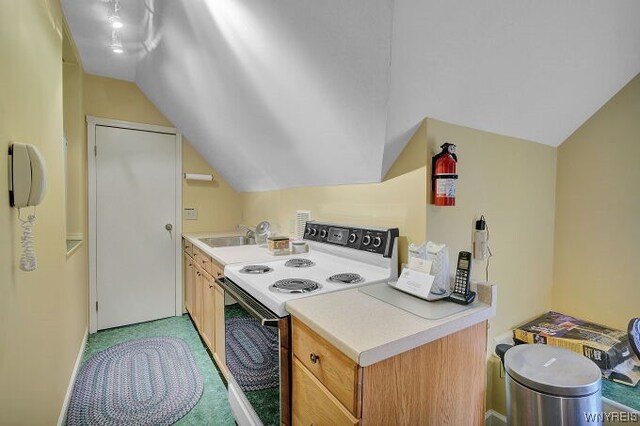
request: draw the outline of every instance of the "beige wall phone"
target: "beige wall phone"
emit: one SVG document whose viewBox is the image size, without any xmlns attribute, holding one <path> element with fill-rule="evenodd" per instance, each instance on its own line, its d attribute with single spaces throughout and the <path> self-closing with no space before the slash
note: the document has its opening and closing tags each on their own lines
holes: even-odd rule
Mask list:
<svg viewBox="0 0 640 426">
<path fill-rule="evenodd" d="M 48 186 L 46 168 L 43 157 L 34 145 L 15 143 L 9 146 L 9 191 L 10 205 L 19 209 L 40 204 L 44 197 Z M 37 265 L 32 238 L 33 226 L 35 222 L 35 208 L 33 213 L 28 215 L 26 221 L 19 216 L 23 228 L 22 245 L 23 251 L 20 261 L 20 268 L 25 271 L 34 271 Z"/>
</svg>

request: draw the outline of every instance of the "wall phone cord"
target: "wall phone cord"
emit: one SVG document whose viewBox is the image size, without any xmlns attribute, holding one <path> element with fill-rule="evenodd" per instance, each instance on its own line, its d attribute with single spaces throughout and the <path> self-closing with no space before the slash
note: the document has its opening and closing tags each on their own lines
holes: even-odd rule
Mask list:
<svg viewBox="0 0 640 426">
<path fill-rule="evenodd" d="M 34 271 L 37 266 L 37 262 L 33 245 L 33 228 L 36 218 L 34 209 L 34 213 L 28 215 L 26 220 L 19 218 L 22 223 L 23 232 L 21 239 L 22 252 L 20 260 L 20 269 L 27 272 Z M 19 215 L 20 217 L 20 210 Z"/>
<path fill-rule="evenodd" d="M 486 261 L 485 272 L 485 280 L 488 284 L 489 280 L 489 266 L 490 260 L 493 255 L 491 249 L 489 245 L 490 235 L 489 226 L 484 216 L 485 215 L 481 215 L 481 220 L 485 222 L 485 224 L 487 232 L 487 248 L 488 256 Z"/>
</svg>

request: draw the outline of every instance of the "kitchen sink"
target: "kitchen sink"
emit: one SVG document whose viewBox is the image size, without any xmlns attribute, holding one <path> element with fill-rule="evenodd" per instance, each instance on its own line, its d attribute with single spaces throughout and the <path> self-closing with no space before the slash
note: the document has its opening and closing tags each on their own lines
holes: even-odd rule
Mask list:
<svg viewBox="0 0 640 426">
<path fill-rule="evenodd" d="M 198 239 L 212 248 L 221 247 L 237 246 L 248 245 L 252 245 L 256 243 L 254 238 L 249 238 L 245 236 L 232 236 L 228 237 L 204 238 Z"/>
</svg>

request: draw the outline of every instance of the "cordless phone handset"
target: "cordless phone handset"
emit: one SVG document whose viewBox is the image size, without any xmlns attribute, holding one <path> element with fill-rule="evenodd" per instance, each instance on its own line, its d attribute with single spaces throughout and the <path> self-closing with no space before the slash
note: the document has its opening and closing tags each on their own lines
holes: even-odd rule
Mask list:
<svg viewBox="0 0 640 426">
<path fill-rule="evenodd" d="M 470 252 L 462 251 L 459 254 L 458 259 L 454 285 L 453 291 L 449 298 L 450 301 L 464 305 L 469 304 L 475 299 L 476 292 L 470 291 L 471 262 L 472 256 Z"/>
</svg>

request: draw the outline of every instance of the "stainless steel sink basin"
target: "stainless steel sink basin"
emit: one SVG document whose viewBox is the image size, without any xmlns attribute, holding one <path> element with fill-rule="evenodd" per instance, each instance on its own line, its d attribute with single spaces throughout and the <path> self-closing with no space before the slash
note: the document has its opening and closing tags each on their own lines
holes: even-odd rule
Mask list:
<svg viewBox="0 0 640 426">
<path fill-rule="evenodd" d="M 238 246 L 255 244 L 255 239 L 244 236 L 232 236 L 228 237 L 204 238 L 198 239 L 212 248 L 221 247 Z"/>
</svg>

